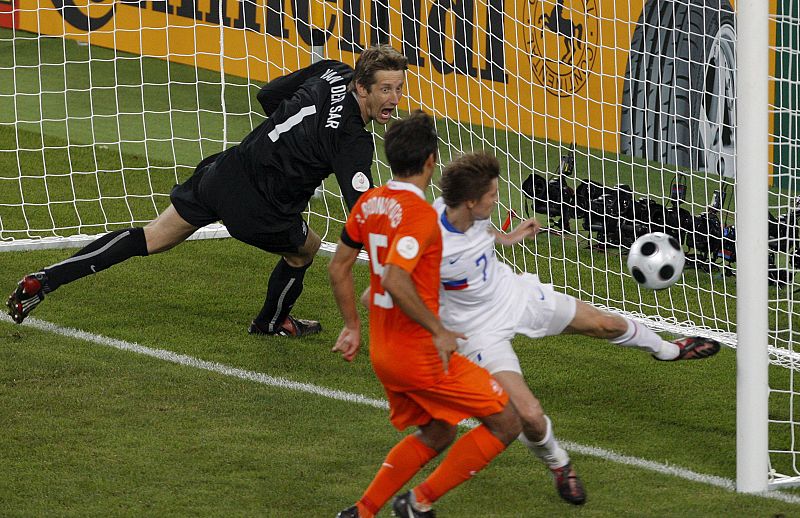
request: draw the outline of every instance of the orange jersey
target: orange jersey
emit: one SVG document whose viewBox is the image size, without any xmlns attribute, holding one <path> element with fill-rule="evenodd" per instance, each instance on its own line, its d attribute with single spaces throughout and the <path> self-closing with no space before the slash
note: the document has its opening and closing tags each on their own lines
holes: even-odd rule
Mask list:
<svg viewBox="0 0 800 518">
<path fill-rule="evenodd" d="M 434 314 L 438 314 L 440 276 L 439 271 L 442 252 L 441 235 L 436 212 L 426 200 L 422 191 L 412 184 L 392 180 L 386 185 L 370 190 L 360 197 L 347 220 L 344 233 L 352 244 L 363 245 L 370 258 L 370 355 L 375 372 L 387 388 L 402 390 L 430 387 L 444 375 L 442 363 L 437 353 L 430 333 L 406 315 L 394 302 L 381 285 L 381 275 L 386 264 L 399 267 L 409 272 L 422 301 Z"/>
</svg>

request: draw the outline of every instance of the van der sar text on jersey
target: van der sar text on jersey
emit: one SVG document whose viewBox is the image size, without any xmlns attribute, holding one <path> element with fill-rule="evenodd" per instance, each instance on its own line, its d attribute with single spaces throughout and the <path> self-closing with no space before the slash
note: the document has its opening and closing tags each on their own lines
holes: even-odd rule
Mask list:
<svg viewBox="0 0 800 518">
<path fill-rule="evenodd" d="M 329 112 L 325 127 L 337 129 L 339 125 L 339 121 L 343 107 L 341 103 L 346 95 L 347 86 L 343 84 L 331 86 L 331 99 Z M 320 77 L 332 85 L 343 80 L 342 77 L 332 70 L 329 69 Z"/>
</svg>

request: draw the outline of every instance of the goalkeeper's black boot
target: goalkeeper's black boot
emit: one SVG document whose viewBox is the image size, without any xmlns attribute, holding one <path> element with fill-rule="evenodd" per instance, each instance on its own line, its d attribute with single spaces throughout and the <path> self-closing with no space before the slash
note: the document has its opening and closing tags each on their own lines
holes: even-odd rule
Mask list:
<svg viewBox="0 0 800 518">
<path fill-rule="evenodd" d="M 586 493 L 582 483 L 570 462 L 564 466 L 559 468 L 550 468 L 552 474 L 554 479 L 555 486 L 561 498 L 573 505 L 583 505 L 586 500 Z"/>
<path fill-rule="evenodd" d="M 288 315 L 286 319 L 276 330 L 271 332 L 264 328 L 266 327 L 254 321 L 252 322 L 249 329 L 249 334 L 276 336 L 301 337 L 319 333 L 322 331 L 322 326 L 318 321 L 298 319 Z"/>
<path fill-rule="evenodd" d="M 46 274 L 43 272 L 37 272 L 25 276 L 18 284 L 17 288 L 12 292 L 7 301 L 7 312 L 16 323 L 20 324 L 35 307 L 43 301 L 47 290 L 48 283 Z"/>
<path fill-rule="evenodd" d="M 671 360 L 661 360 L 654 356 L 657 360 L 664 361 L 694 360 L 707 358 L 718 353 L 720 349 L 720 343 L 714 340 L 696 336 L 694 337 L 688 337 L 676 340 L 672 342 L 677 345 L 679 349 L 679 353 L 677 357 Z"/>
<path fill-rule="evenodd" d="M 352 506 L 340 512 L 336 516 L 336 518 L 360 518 L 359 512 L 356 506 Z"/>
<path fill-rule="evenodd" d="M 420 511 L 415 508 L 412 502 L 412 491 L 407 491 L 407 492 L 396 497 L 395 498 L 392 505 L 393 515 L 402 518 L 435 518 L 435 513 L 432 509 L 425 511 Z"/>
</svg>

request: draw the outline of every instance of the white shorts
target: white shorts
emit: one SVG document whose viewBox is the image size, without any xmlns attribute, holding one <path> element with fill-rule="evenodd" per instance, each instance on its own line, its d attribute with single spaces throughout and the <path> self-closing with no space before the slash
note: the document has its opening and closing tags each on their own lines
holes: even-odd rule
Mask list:
<svg viewBox="0 0 800 518">
<path fill-rule="evenodd" d="M 510 342 L 516 334 L 522 334 L 532 338 L 560 335 L 574 318 L 577 304 L 574 297 L 554 291 L 552 285 L 540 283 L 535 275 L 522 275 L 522 279 L 526 285 L 525 305 L 518 319 L 496 328 L 469 333 L 468 339 L 459 341 L 459 352 L 491 373 L 503 371 L 510 371 L 522 374 L 518 358 Z"/>
</svg>

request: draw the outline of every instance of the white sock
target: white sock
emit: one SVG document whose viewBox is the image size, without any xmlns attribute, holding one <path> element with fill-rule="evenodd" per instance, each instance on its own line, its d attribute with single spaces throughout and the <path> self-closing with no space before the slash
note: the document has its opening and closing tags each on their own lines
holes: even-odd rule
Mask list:
<svg viewBox="0 0 800 518">
<path fill-rule="evenodd" d="M 518 438 L 534 455 L 540 459 L 550 468 L 557 468 L 565 466 L 570 460 L 567 452 L 559 444 L 553 433 L 551 420 L 545 415 L 547 426 L 545 437 L 540 442 L 533 442 L 524 435 L 524 432 L 520 434 Z"/>
<path fill-rule="evenodd" d="M 610 340 L 610 342 L 624 347 L 634 347 L 646 350 L 662 360 L 671 360 L 677 357 L 679 353 L 679 349 L 677 345 L 671 342 L 665 340 L 646 326 L 639 324 L 627 318 L 623 317 L 627 324 L 627 330 L 620 336 Z"/>
<path fill-rule="evenodd" d="M 432 505 L 424 505 L 418 502 L 414 491 L 411 489 L 409 500 L 413 508 L 418 511 L 422 512 L 426 512 L 432 509 Z"/>
</svg>

